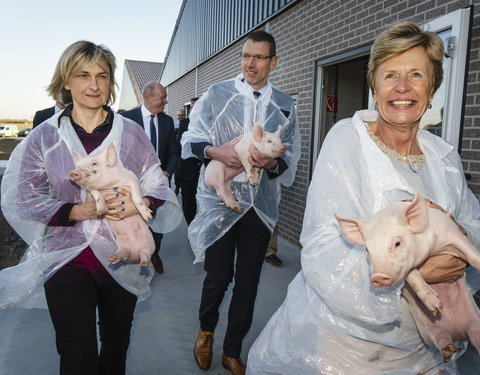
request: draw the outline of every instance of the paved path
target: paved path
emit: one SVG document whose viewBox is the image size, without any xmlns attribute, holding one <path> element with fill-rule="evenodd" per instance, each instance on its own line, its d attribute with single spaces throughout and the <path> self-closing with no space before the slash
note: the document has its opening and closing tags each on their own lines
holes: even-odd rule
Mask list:
<svg viewBox="0 0 480 375">
<path fill-rule="evenodd" d="M 138 304 L 136 311 L 127 363 L 127 375 L 181 375 L 208 374 L 225 375 L 230 373 L 221 367 L 222 341 L 226 326 L 226 316 L 230 294 L 229 290 L 221 307 L 221 314 L 214 345 L 214 357 L 211 369 L 207 372 L 200 370 L 193 359 L 193 347 L 198 328 L 198 309 L 202 282 L 204 277 L 203 264 L 192 265 L 193 257 L 187 240 L 186 223 L 182 223 L 174 232 L 165 235 L 162 245 L 161 255 L 165 268 L 164 274 L 155 276 L 151 285 L 152 294 L 148 300 Z M 58 356 L 56 352 L 53 328 L 47 311 L 39 309 L 9 309 L 0 311 L 0 375 L 50 375 L 58 374 Z M 284 266 L 280 268 L 265 264 L 262 272 L 253 325 L 244 342 L 242 357 L 246 361 L 248 350 L 273 313 L 283 301 L 289 283 L 300 269 L 299 250 L 283 240 L 279 238 L 280 255 L 284 261 Z"/>
</svg>

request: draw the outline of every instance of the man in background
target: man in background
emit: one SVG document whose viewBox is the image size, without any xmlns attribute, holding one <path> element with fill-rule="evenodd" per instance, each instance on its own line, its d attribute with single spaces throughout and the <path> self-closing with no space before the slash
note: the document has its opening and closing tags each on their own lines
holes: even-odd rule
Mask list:
<svg viewBox="0 0 480 375">
<path fill-rule="evenodd" d="M 51 117 L 59 111 L 64 109 L 65 107 L 63 104 L 58 101 L 56 101 L 55 105 L 52 107 L 37 111 L 34 116 L 33 121 L 33 128 L 34 128 L 45 121 Z"/>
<path fill-rule="evenodd" d="M 121 115 L 134 121 L 143 127 L 153 146 L 158 154 L 164 174 L 170 180 L 176 168 L 178 161 L 178 154 L 177 145 L 174 128 L 173 119 L 164 113 L 166 103 L 168 103 L 166 89 L 158 82 L 151 82 L 146 84 L 143 90 L 143 94 L 144 104 L 134 109 L 123 112 Z M 151 231 L 155 241 L 156 249 L 151 259 L 153 266 L 158 273 L 163 273 L 163 264 L 159 256 L 159 252 L 163 235 L 164 234 Z"/>
<path fill-rule="evenodd" d="M 188 226 L 195 217 L 197 207 L 196 204 L 196 195 L 197 187 L 201 165 L 202 164 L 198 158 L 194 157 L 190 157 L 186 159 L 180 158 L 178 167 L 175 173 L 175 181 L 176 189 L 181 190 L 182 206 L 184 216 Z M 183 133 L 188 130 L 188 126 L 190 122 L 190 118 L 181 119 L 177 139 L 179 146 Z M 199 98 L 195 97 L 190 99 L 191 105 L 191 111 Z M 181 145 L 179 149 L 181 154 Z"/>
</svg>

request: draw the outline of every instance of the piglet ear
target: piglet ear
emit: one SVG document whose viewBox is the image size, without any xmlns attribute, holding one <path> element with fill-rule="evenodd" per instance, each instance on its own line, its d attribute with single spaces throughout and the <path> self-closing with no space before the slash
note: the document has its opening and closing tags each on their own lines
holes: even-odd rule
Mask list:
<svg viewBox="0 0 480 375">
<path fill-rule="evenodd" d="M 264 134 L 264 130 L 263 129 L 259 124 L 255 124 L 253 131 L 253 137 L 254 141 L 259 142 L 260 142 Z"/>
<path fill-rule="evenodd" d="M 412 231 L 415 233 L 420 233 L 424 231 L 427 226 L 429 222 L 429 216 L 428 207 L 421 193 L 417 192 L 411 204 L 407 208 L 405 212 L 405 218 Z"/>
<path fill-rule="evenodd" d="M 107 165 L 111 167 L 115 165 L 117 162 L 117 155 L 115 147 L 113 143 L 110 143 L 107 148 L 106 151 L 106 159 Z"/>
<path fill-rule="evenodd" d="M 76 166 L 78 162 L 82 159 L 82 156 L 74 150 L 72 150 L 72 156 L 74 163 L 75 167 Z"/>
<path fill-rule="evenodd" d="M 366 223 L 360 220 L 356 219 L 346 218 L 342 218 L 334 214 L 337 221 L 339 223 L 340 229 L 344 237 L 352 244 L 360 246 L 364 246 L 365 242 L 364 240 L 363 233 L 365 229 Z"/>
<path fill-rule="evenodd" d="M 281 133 L 283 127 L 280 125 L 279 125 L 277 129 L 274 133 L 276 135 L 279 137 L 280 137 L 280 133 Z"/>
</svg>

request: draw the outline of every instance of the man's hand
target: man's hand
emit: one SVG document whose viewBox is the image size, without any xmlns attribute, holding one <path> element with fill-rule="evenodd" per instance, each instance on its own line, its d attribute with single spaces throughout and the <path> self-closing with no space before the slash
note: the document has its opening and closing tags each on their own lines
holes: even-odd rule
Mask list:
<svg viewBox="0 0 480 375">
<path fill-rule="evenodd" d="M 248 159 L 252 166 L 260 168 L 264 168 L 268 170 L 273 170 L 277 167 L 278 163 L 276 159 L 260 154 L 256 147 L 252 144 L 249 149 L 250 154 Z"/>
<path fill-rule="evenodd" d="M 213 146 L 208 146 L 205 151 L 206 155 L 212 159 L 217 160 L 221 162 L 228 167 L 234 169 L 241 169 L 243 166 L 239 158 L 237 153 L 234 149 L 234 146 L 240 141 L 240 137 L 235 139 L 220 146 L 215 147 Z"/>
</svg>

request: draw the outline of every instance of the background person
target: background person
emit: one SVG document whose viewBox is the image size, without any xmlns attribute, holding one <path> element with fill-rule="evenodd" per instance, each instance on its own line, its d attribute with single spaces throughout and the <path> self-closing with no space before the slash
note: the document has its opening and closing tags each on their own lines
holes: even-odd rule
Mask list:
<svg viewBox="0 0 480 375">
<path fill-rule="evenodd" d="M 43 284 L 49 312 L 55 329 L 57 350 L 60 356 L 60 373 L 89 375 L 102 374 L 124 374 L 126 357 L 137 298 L 144 299 L 149 295 L 149 284 L 153 274 L 152 267 L 139 271 L 138 263 L 112 265 L 106 260 L 118 248 L 105 218 L 98 217 L 95 203 L 90 194 L 68 179 L 68 172 L 74 168 L 72 149 L 83 155 L 99 155 L 112 142 L 115 146 L 120 162 L 140 178 L 144 202 L 157 215 L 147 223 L 157 231 L 171 231 L 177 226 L 181 217 L 177 202 L 160 167 L 159 161 L 148 138 L 139 126 L 117 114 L 108 105 L 115 100 L 115 58 L 107 47 L 80 40 L 69 46 L 61 56 L 48 89 L 49 95 L 67 105 L 65 111 L 59 112 L 33 131 L 13 152 L 2 181 L 2 212 L 11 225 L 30 246 L 23 261 L 17 266 L 0 271 L 0 285 L 4 286 L 0 292 L 0 308 L 37 299 L 37 287 Z M 108 218 L 118 220 L 138 213 L 128 191 L 118 186 L 118 196 L 111 195 L 107 200 Z M 97 308 L 101 348 L 97 350 Z"/>
<path fill-rule="evenodd" d="M 183 109 L 179 109 L 177 112 L 177 118 L 178 119 L 174 120 L 174 128 L 176 133 L 178 133 L 180 122 L 186 118 L 185 110 Z"/>
<path fill-rule="evenodd" d="M 143 89 L 143 96 L 144 102 L 141 106 L 131 110 L 122 112 L 122 116 L 130 119 L 142 126 L 158 154 L 164 174 L 170 181 L 178 163 L 178 155 L 175 131 L 172 118 L 164 113 L 166 103 L 168 103 L 166 89 L 158 82 L 148 82 Z M 151 258 L 152 263 L 155 269 L 159 273 L 163 273 L 164 268 L 159 253 L 163 234 L 151 230 L 155 241 L 156 248 L 154 253 Z"/>
<path fill-rule="evenodd" d="M 440 138 L 419 128 L 420 121 L 442 80 L 443 42 L 436 34 L 423 31 L 414 23 L 400 23 L 379 35 L 372 48 L 369 65 L 368 80 L 378 111 L 358 111 L 352 118 L 340 121 L 329 132 L 320 153 L 309 190 L 301 239 L 303 248 L 301 254 L 302 269 L 290 285 L 285 301 L 273 316 L 250 350 L 247 374 L 301 374 L 338 373 L 362 375 L 399 374 L 456 374 L 454 359 L 445 364 L 439 350 L 427 346 L 421 338 L 405 301 L 401 296 L 401 285 L 378 288 L 371 286 L 369 266 L 365 249 L 352 245 L 343 238 L 334 216 L 354 217 L 366 220 L 382 208 L 395 202 L 411 199 L 418 190 L 427 198 L 452 213 L 478 248 L 480 244 L 480 202 L 467 187 L 460 158 L 455 149 Z M 465 263 L 447 254 L 430 258 L 420 269 L 426 282 L 450 282 L 463 275 Z"/>
<path fill-rule="evenodd" d="M 197 208 L 196 199 L 196 195 L 199 176 L 202 163 L 197 157 L 190 157 L 183 160 L 180 156 L 178 166 L 175 172 L 175 181 L 176 189 L 181 190 L 182 208 L 188 226 L 192 222 L 196 214 Z M 179 147 L 179 154 L 181 157 L 181 140 L 182 136 L 188 129 L 190 118 L 181 119 L 177 139 Z M 195 97 L 190 99 L 192 111 L 198 98 Z"/>
<path fill-rule="evenodd" d="M 250 150 L 252 165 L 264 168 L 259 186 L 249 185 L 244 172 L 232 182 L 233 195 L 244 210 L 242 215 L 227 208 L 212 189 L 205 184 L 203 167 L 197 192 L 197 214 L 189 227 L 189 239 L 197 262 L 205 260 L 204 268 L 206 272 L 199 311 L 200 328 L 194 351 L 195 360 L 201 369 L 209 369 L 212 358 L 213 333 L 217 324 L 219 315 L 218 309 L 230 282 L 236 279 L 228 314 L 228 323 L 223 345 L 222 365 L 236 375 L 245 374 L 245 367 L 240 358 L 243 339 L 251 326 L 258 283 L 269 239 L 278 217 L 278 208 L 281 193 L 280 184 L 289 187 L 293 182 L 300 153 L 300 139 L 294 103 L 290 96 L 274 88 L 268 81 L 269 73 L 277 64 L 275 41 L 271 34 L 261 30 L 250 33 L 242 49 L 241 64 L 241 74 L 234 79 L 213 84 L 196 104 L 190 119 L 189 129 L 182 137 L 182 158 L 197 156 L 201 160 L 216 159 L 233 168 L 241 169 L 242 165 L 233 147 L 238 138 L 253 129 L 255 123 L 261 124 L 266 131 L 273 132 L 282 125 L 281 140 L 288 150 L 281 157 L 274 159 L 262 157 L 253 146 Z"/>
<path fill-rule="evenodd" d="M 41 110 L 37 111 L 34 116 L 33 121 L 33 128 L 34 128 L 61 110 L 65 108 L 64 104 L 58 101 L 56 101 L 54 106 Z"/>
</svg>

